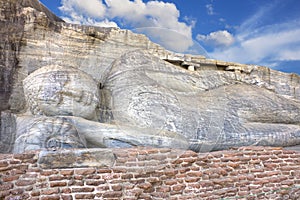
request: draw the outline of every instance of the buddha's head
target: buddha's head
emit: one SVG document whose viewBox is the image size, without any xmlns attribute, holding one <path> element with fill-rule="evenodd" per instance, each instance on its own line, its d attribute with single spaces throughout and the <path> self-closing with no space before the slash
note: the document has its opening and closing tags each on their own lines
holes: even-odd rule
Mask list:
<svg viewBox="0 0 300 200">
<path fill-rule="evenodd" d="M 23 82 L 24 92 L 27 103 L 30 110 L 33 115 L 60 116 L 75 116 L 87 119 L 94 119 L 96 115 L 96 108 L 99 103 L 99 94 L 97 82 L 89 75 L 78 69 L 70 67 L 65 67 L 54 65 L 46 66 L 39 69 L 30 74 Z"/>
</svg>

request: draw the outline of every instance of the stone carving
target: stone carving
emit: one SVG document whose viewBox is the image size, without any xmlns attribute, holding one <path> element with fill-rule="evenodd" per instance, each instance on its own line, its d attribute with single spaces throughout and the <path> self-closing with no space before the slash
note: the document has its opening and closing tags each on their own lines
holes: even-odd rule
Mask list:
<svg viewBox="0 0 300 200">
<path fill-rule="evenodd" d="M 113 124 L 109 125 L 103 124 L 97 121 L 96 112 L 96 108 L 99 104 L 99 89 L 96 82 L 91 76 L 77 69 L 58 66 L 45 66 L 32 73 L 23 81 L 25 98 L 29 108 L 27 115 L 22 114 L 18 115 L 17 120 L 16 139 L 13 152 L 18 153 L 29 150 L 40 149 L 50 149 L 54 150 L 64 148 L 108 147 L 121 147 L 144 146 L 167 147 L 188 148 L 188 143 L 186 138 L 176 133 L 165 130 L 156 130 L 151 127 L 142 128 L 118 125 Z"/>
<path fill-rule="evenodd" d="M 230 79 L 225 71 L 199 71 L 190 73 L 187 69 L 178 68 L 151 55 L 142 51 L 136 51 L 125 54 L 115 61 L 102 90 L 107 90 L 111 94 L 112 102 L 111 106 L 114 118 L 119 123 L 141 127 L 148 127 L 176 132 L 187 138 L 190 144 L 189 148 L 195 151 L 207 151 L 225 149 L 233 146 L 254 145 L 287 146 L 295 145 L 300 143 L 300 126 L 296 125 L 300 122 L 300 102 L 283 97 L 268 89 L 253 85 L 246 84 L 242 82 L 235 82 L 234 78 Z M 219 84 L 212 89 L 206 90 L 208 84 Z"/>
<path fill-rule="evenodd" d="M 64 118 L 54 117 L 36 117 L 32 118 L 27 116 L 28 117 L 22 117 L 18 119 L 23 121 L 18 123 L 17 132 L 17 137 L 15 143 L 13 152 L 18 153 L 23 152 L 29 150 L 42 149 L 55 150 L 63 148 L 86 148 L 86 143 L 85 138 L 81 137 L 78 133 L 75 127 L 71 124 Z"/>
<path fill-rule="evenodd" d="M 96 119 L 96 107 L 99 103 L 98 85 L 89 75 L 77 69 L 70 67 L 68 68 L 55 65 L 56 66 L 48 66 L 37 70 L 28 76 L 23 82 L 25 97 L 31 112 L 34 115 L 41 115 L 54 116 L 58 115 L 82 117 L 88 119 Z"/>
<path fill-rule="evenodd" d="M 264 67 L 214 60 L 199 56 L 175 54 L 153 43 L 143 35 L 135 34 L 129 31 L 112 28 L 92 27 L 68 24 L 52 14 L 36 0 L 0 0 L 0 40 L 1 44 L 0 53 L 0 102 L 1 121 L 0 126 L 0 152 L 21 152 L 32 149 L 45 148 L 51 149 L 76 147 L 120 147 L 143 146 L 187 148 L 197 151 L 207 151 L 223 149 L 235 146 L 254 145 L 289 146 L 300 144 L 300 76 L 293 74 L 287 74 Z"/>
<path fill-rule="evenodd" d="M 29 149 L 44 148 L 104 147 L 122 147 L 145 146 L 187 148 L 197 151 L 207 151 L 224 149 L 234 146 L 255 145 L 287 146 L 300 144 L 300 127 L 296 124 L 300 119 L 300 103 L 283 98 L 266 89 L 242 84 L 224 84 L 211 91 L 206 91 L 201 85 L 199 75 L 182 68 L 176 68 L 172 65 L 144 51 L 134 51 L 123 55 L 120 59 L 116 59 L 101 89 L 92 77 L 78 69 L 59 66 L 46 66 L 37 70 L 24 79 L 24 91 L 31 115 L 26 115 L 25 118 L 34 118 L 29 122 L 23 119 L 23 114 L 18 117 L 21 128 L 17 128 L 17 137 L 14 152 L 18 153 Z M 113 119 L 107 118 L 100 112 L 110 112 Z M 100 101 L 99 92 L 105 101 Z M 198 84 L 189 80 L 199 80 Z M 107 110 L 98 109 L 106 106 Z M 48 117 L 38 117 L 44 114 Z M 222 79 L 221 75 L 215 79 Z"/>
</svg>

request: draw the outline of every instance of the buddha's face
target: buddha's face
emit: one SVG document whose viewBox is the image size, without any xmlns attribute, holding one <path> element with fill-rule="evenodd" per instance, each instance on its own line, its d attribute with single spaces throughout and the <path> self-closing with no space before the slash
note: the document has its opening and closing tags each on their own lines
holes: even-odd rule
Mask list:
<svg viewBox="0 0 300 200">
<path fill-rule="evenodd" d="M 37 70 L 28 76 L 23 82 L 25 96 L 30 110 L 33 115 L 59 116 L 75 116 L 90 119 L 95 119 L 95 112 L 96 108 L 99 103 L 99 99 L 98 86 L 91 76 L 77 69 L 69 67 L 53 66 L 47 66 Z"/>
</svg>

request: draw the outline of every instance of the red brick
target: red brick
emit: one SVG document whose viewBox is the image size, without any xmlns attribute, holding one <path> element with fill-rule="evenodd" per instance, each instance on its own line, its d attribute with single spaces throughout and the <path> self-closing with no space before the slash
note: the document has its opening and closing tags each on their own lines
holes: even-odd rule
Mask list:
<svg viewBox="0 0 300 200">
<path fill-rule="evenodd" d="M 150 183 L 141 183 L 143 184 L 139 184 L 138 187 L 142 189 L 147 190 L 151 188 L 152 188 L 152 184 Z"/>
<path fill-rule="evenodd" d="M 162 181 L 157 177 L 150 177 L 146 180 L 150 183 L 158 183 Z"/>
<path fill-rule="evenodd" d="M 36 154 L 32 154 L 28 153 L 29 154 L 14 154 L 14 158 L 20 160 L 29 160 L 34 158 Z"/>
<path fill-rule="evenodd" d="M 62 195 L 61 198 L 63 200 L 73 200 L 73 197 L 70 195 Z"/>
<path fill-rule="evenodd" d="M 6 161 L 0 161 L 0 168 L 3 168 L 9 166 L 9 163 Z"/>
<path fill-rule="evenodd" d="M 93 174 L 97 171 L 95 169 L 91 168 L 88 168 L 84 169 L 77 169 L 75 170 L 75 174 L 80 175 L 86 175 Z"/>
<path fill-rule="evenodd" d="M 45 188 L 49 187 L 48 182 L 40 182 L 36 184 L 35 183 L 35 187 L 38 189 Z"/>
<path fill-rule="evenodd" d="M 197 161 L 199 159 L 196 157 L 191 157 L 187 158 L 183 158 L 183 161 L 186 162 L 193 163 Z"/>
<path fill-rule="evenodd" d="M 15 195 L 20 195 L 24 193 L 24 189 L 20 188 L 15 189 L 11 190 L 10 189 L 10 194 Z"/>
<path fill-rule="evenodd" d="M 201 186 L 199 182 L 197 183 L 191 183 L 187 184 L 187 187 L 191 189 L 195 189 L 193 190 L 198 189 L 201 187 Z"/>
<path fill-rule="evenodd" d="M 165 170 L 164 173 L 167 177 L 171 177 L 175 176 L 178 172 L 178 170 Z"/>
<path fill-rule="evenodd" d="M 290 171 L 295 170 L 299 170 L 299 166 L 285 166 L 278 168 L 283 171 Z"/>
<path fill-rule="evenodd" d="M 230 167 L 234 168 L 235 169 L 239 167 L 241 165 L 238 163 L 233 162 L 229 162 L 226 164 Z"/>
<path fill-rule="evenodd" d="M 106 191 L 110 189 L 108 185 L 105 185 L 97 187 L 97 190 L 100 191 Z"/>
<path fill-rule="evenodd" d="M 165 199 L 169 197 L 169 194 L 168 193 L 160 192 L 155 192 L 151 193 L 151 196 L 158 198 L 160 198 Z"/>
<path fill-rule="evenodd" d="M 75 197 L 77 199 L 94 199 L 95 198 L 95 194 L 76 194 Z"/>
<path fill-rule="evenodd" d="M 82 187 L 78 188 L 72 188 L 72 193 L 81 193 L 85 192 L 85 193 L 89 192 L 93 192 L 95 189 L 92 187 Z"/>
<path fill-rule="evenodd" d="M 60 174 L 65 176 L 69 176 L 74 174 L 74 170 L 62 169 L 64 170 L 60 170 Z"/>
<path fill-rule="evenodd" d="M 296 154 L 291 154 L 289 155 L 291 159 L 292 158 L 300 158 L 300 154 L 298 153 Z"/>
<path fill-rule="evenodd" d="M 149 155 L 148 159 L 149 158 L 151 160 L 163 160 L 167 159 L 167 156 L 163 154 L 155 154 L 153 155 Z"/>
<path fill-rule="evenodd" d="M 282 185 L 286 185 L 291 186 L 295 184 L 293 180 L 285 180 L 281 182 Z"/>
<path fill-rule="evenodd" d="M 67 183 L 62 181 L 56 181 L 54 182 L 50 182 L 50 187 L 62 187 L 67 185 Z"/>
<path fill-rule="evenodd" d="M 127 168 L 123 167 L 116 167 L 114 168 L 112 173 L 126 173 L 127 172 Z"/>
<path fill-rule="evenodd" d="M 101 169 L 97 169 L 97 173 L 99 174 L 106 173 L 110 173 L 114 172 L 110 169 L 106 168 L 99 168 Z"/>
<path fill-rule="evenodd" d="M 280 182 L 280 179 L 276 177 L 270 177 L 269 179 L 270 183 L 276 183 Z"/>
<path fill-rule="evenodd" d="M 265 172 L 266 175 L 270 177 L 271 176 L 276 176 L 281 174 L 281 171 L 269 171 Z"/>
<path fill-rule="evenodd" d="M 83 186 L 84 185 L 83 181 L 74 180 L 70 180 L 69 182 L 68 180 L 68 186 Z"/>
<path fill-rule="evenodd" d="M 105 183 L 105 181 L 103 180 L 87 180 L 86 182 L 86 186 L 87 185 L 97 186 Z"/>
<path fill-rule="evenodd" d="M 227 158 L 222 158 L 220 159 L 222 163 L 223 162 L 236 162 L 240 161 L 240 157 L 225 157 Z"/>
<path fill-rule="evenodd" d="M 37 182 L 34 180 L 18 180 L 15 184 L 18 186 L 26 186 L 35 184 Z"/>
<path fill-rule="evenodd" d="M 192 151 L 188 151 L 184 152 L 184 153 L 180 155 L 180 158 L 187 158 L 194 157 L 198 157 L 198 154 Z"/>
<path fill-rule="evenodd" d="M 242 187 L 245 187 L 249 185 L 251 183 L 247 180 L 244 180 L 240 181 L 236 183 L 235 182 L 236 187 L 240 187 L 238 188 Z"/>
<path fill-rule="evenodd" d="M 157 187 L 155 191 L 157 192 L 161 192 L 165 193 L 170 191 L 172 189 L 168 186 L 160 186 L 158 187 Z"/>
<path fill-rule="evenodd" d="M 250 192 L 248 191 L 239 191 L 238 194 L 238 196 L 245 197 L 250 195 Z"/>
<path fill-rule="evenodd" d="M 13 169 L 10 171 L 10 175 L 22 175 L 26 173 L 26 169 L 22 170 L 18 169 Z"/>
<path fill-rule="evenodd" d="M 200 177 L 204 174 L 200 171 L 189 171 L 191 172 L 187 172 L 186 175 L 190 177 Z"/>
<path fill-rule="evenodd" d="M 54 175 L 49 177 L 49 181 L 56 181 L 65 180 L 65 177 L 60 175 Z"/>
<path fill-rule="evenodd" d="M 261 164 L 262 161 L 260 160 L 253 160 L 252 158 L 249 162 L 250 165 L 257 165 Z"/>
<path fill-rule="evenodd" d="M 183 180 L 185 180 L 185 182 L 190 183 L 194 182 L 198 182 L 200 179 L 200 177 L 187 177 Z"/>
<path fill-rule="evenodd" d="M 261 178 L 257 179 L 252 183 L 255 184 L 260 185 L 264 185 L 268 183 L 269 183 L 269 179 L 268 178 L 260 179 Z"/>
<path fill-rule="evenodd" d="M 85 177 L 82 175 L 74 175 L 72 178 L 75 180 L 83 180 Z M 65 178 L 64 177 L 64 179 L 65 179 Z"/>
<path fill-rule="evenodd" d="M 193 163 L 185 162 L 184 162 L 180 165 L 183 167 L 188 167 L 192 166 Z"/>
<path fill-rule="evenodd" d="M 96 174 L 92 174 L 90 175 L 86 175 L 85 178 L 88 179 L 99 179 L 102 177 L 100 175 Z"/>
<path fill-rule="evenodd" d="M 68 194 L 72 193 L 71 192 L 71 190 L 68 186 L 67 188 L 63 188 L 61 189 L 61 193 Z"/>
<path fill-rule="evenodd" d="M 259 159 L 264 161 L 267 160 L 271 159 L 271 156 L 269 155 L 263 155 L 259 156 Z"/>
<path fill-rule="evenodd" d="M 59 200 L 60 198 L 60 197 L 56 195 L 54 196 L 44 196 L 39 199 L 41 200 Z"/>
<path fill-rule="evenodd" d="M 289 164 L 287 163 L 284 162 L 276 164 L 280 166 L 280 167 L 287 166 Z"/>
<path fill-rule="evenodd" d="M 269 169 L 274 169 L 278 167 L 278 164 L 270 162 L 266 162 L 268 163 L 263 163 L 264 167 L 268 168 Z"/>
<path fill-rule="evenodd" d="M 40 196 L 40 191 L 38 190 L 34 190 L 30 193 L 31 195 L 31 196 L 35 197 L 36 196 Z"/>
<path fill-rule="evenodd" d="M 296 154 L 296 151 L 292 150 L 284 150 L 283 153 L 286 154 Z"/>
<path fill-rule="evenodd" d="M 11 182 L 15 180 L 18 180 L 19 178 L 19 176 L 17 175 L 13 175 L 15 176 L 11 176 L 3 177 L 2 180 L 4 182 Z"/>
<path fill-rule="evenodd" d="M 9 190 L 5 191 L 0 190 L 0 198 L 1 200 L 6 198 L 4 197 L 8 197 L 10 195 L 10 191 Z"/>
<path fill-rule="evenodd" d="M 123 193 L 122 195 L 122 192 L 118 191 L 108 191 L 110 192 L 106 192 L 103 194 L 103 198 L 117 198 L 122 197 Z"/>
<path fill-rule="evenodd" d="M 112 188 L 112 190 L 117 191 L 121 191 L 123 189 L 122 185 L 113 185 Z"/>
<path fill-rule="evenodd" d="M 38 175 L 39 174 L 33 173 L 27 173 L 23 175 L 19 178 L 24 179 L 36 179 Z"/>
<path fill-rule="evenodd" d="M 264 172 L 264 168 L 257 168 L 255 169 L 250 169 L 250 173 Z"/>
<path fill-rule="evenodd" d="M 212 181 L 206 180 L 205 181 L 201 181 L 199 182 L 202 187 L 207 187 L 215 185 L 214 184 Z"/>
<path fill-rule="evenodd" d="M 138 174 L 137 174 L 133 177 L 138 178 L 147 178 L 151 176 L 150 173 L 140 173 Z"/>
<path fill-rule="evenodd" d="M 10 160 L 9 163 L 11 165 L 21 164 L 21 161 L 19 160 Z"/>
<path fill-rule="evenodd" d="M 45 170 L 40 173 L 42 176 L 48 176 L 56 174 L 58 174 L 58 171 L 56 170 Z"/>
<path fill-rule="evenodd" d="M 48 189 L 44 189 L 41 191 L 41 195 L 51 195 L 58 194 L 59 193 L 59 189 L 57 188 L 46 188 Z"/>
<path fill-rule="evenodd" d="M 183 160 L 181 159 L 177 159 L 173 161 L 172 160 L 172 164 L 178 164 L 176 165 L 183 163 Z"/>
<path fill-rule="evenodd" d="M 186 186 L 182 184 L 180 184 L 172 186 L 172 189 L 170 190 L 177 191 L 183 191 L 184 190 Z"/>
<path fill-rule="evenodd" d="M 286 159 L 282 160 L 286 163 L 290 163 L 288 164 L 295 163 L 295 159 L 293 159 L 289 158 L 291 159 Z"/>
<path fill-rule="evenodd" d="M 165 185 L 173 185 L 177 184 L 177 180 L 166 180 L 165 183 Z"/>
<path fill-rule="evenodd" d="M 247 180 L 252 181 L 256 178 L 255 177 L 253 174 L 249 174 L 248 176 L 247 174 Z"/>
</svg>

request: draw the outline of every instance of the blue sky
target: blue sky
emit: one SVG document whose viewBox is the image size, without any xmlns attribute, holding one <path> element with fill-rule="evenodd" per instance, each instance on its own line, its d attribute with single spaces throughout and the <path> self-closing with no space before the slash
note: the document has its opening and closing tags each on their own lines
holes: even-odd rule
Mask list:
<svg viewBox="0 0 300 200">
<path fill-rule="evenodd" d="M 164 0 L 160 1 L 144 0 L 39 0 L 46 6 L 57 15 L 62 18 L 67 22 L 100 26 L 111 26 L 129 29 L 135 32 L 146 34 L 152 40 L 171 50 L 182 53 L 205 54 L 209 57 L 221 60 L 260 65 L 287 72 L 292 72 L 300 74 L 300 0 Z"/>
</svg>

